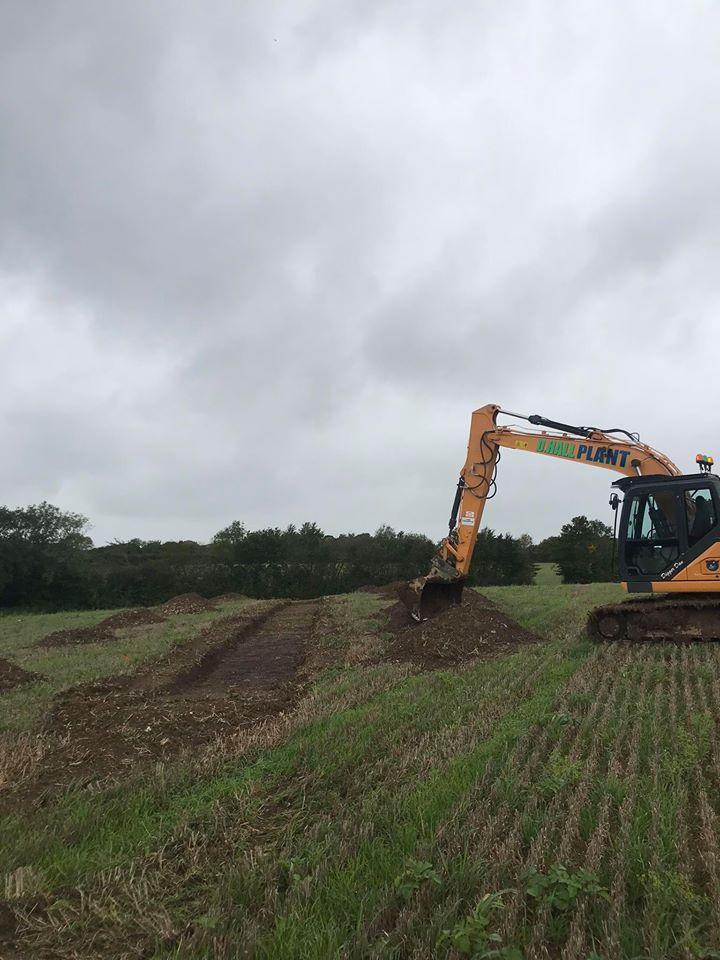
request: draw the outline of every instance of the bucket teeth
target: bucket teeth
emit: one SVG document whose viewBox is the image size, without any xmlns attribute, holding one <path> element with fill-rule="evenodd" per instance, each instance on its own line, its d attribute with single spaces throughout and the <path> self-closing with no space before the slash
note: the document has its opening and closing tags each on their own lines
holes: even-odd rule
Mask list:
<svg viewBox="0 0 720 960">
<path fill-rule="evenodd" d="M 421 577 L 402 585 L 398 590 L 398 595 L 409 611 L 412 618 L 419 622 L 436 616 L 444 612 L 454 605 L 460 605 L 465 580 L 461 577 L 451 580 L 431 575 L 426 577 Z"/>
</svg>

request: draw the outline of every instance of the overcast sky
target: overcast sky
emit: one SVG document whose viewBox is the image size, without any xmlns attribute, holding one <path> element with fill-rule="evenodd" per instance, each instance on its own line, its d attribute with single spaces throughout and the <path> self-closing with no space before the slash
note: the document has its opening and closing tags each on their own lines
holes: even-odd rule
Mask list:
<svg viewBox="0 0 720 960">
<path fill-rule="evenodd" d="M 90 516 L 95 543 L 138 537 L 205 540 L 235 518 L 252 528 L 313 520 L 332 533 L 391 527 L 442 537 L 466 445 L 470 412 L 488 402 L 573 423 L 627 427 L 691 471 L 696 451 L 720 454 L 717 385 L 720 354 L 720 6 L 712 0 L 435 2 L 171 0 L 0 0 L 0 502 L 15 507 L 44 499 Z M 609 472 L 507 451 L 485 521 L 498 531 L 546 536 L 578 512 L 608 520 Z"/>
</svg>

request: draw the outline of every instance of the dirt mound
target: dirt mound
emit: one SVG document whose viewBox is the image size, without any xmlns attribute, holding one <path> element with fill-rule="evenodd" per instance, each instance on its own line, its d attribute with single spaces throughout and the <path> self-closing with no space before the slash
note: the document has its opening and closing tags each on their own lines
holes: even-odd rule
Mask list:
<svg viewBox="0 0 720 960">
<path fill-rule="evenodd" d="M 216 609 L 214 603 L 196 593 L 188 593 L 170 599 L 158 607 L 158 610 L 165 614 L 173 615 L 176 614 L 188 614 L 212 611 Z"/>
<path fill-rule="evenodd" d="M 139 608 L 120 612 L 109 617 L 102 621 L 98 626 L 102 628 L 117 629 L 164 622 L 166 618 L 154 611 L 146 608 Z"/>
<path fill-rule="evenodd" d="M 34 646 L 46 648 L 61 646 L 108 642 L 115 638 L 114 631 L 103 623 L 94 626 L 71 629 L 67 629 L 56 631 L 37 641 Z"/>
<path fill-rule="evenodd" d="M 151 610 L 141 608 L 132 610 L 120 612 L 109 617 L 93 626 L 55 631 L 35 643 L 37 647 L 48 648 L 61 646 L 108 642 L 116 639 L 114 630 L 123 628 L 155 623 L 163 622 L 166 618 Z"/>
<path fill-rule="evenodd" d="M 396 651 L 430 666 L 446 663 L 456 663 L 473 658 L 487 658 L 509 652 L 521 645 L 537 642 L 539 638 L 503 613 L 489 599 L 467 588 L 461 604 L 430 620 L 418 623 L 412 620 L 404 604 L 398 602 L 388 610 L 386 628 L 395 635 L 395 647 Z"/>
<path fill-rule="evenodd" d="M 0 658 L 0 693 L 14 688 L 22 684 L 37 680 L 43 679 L 40 675 L 27 671 L 10 661 Z"/>
</svg>

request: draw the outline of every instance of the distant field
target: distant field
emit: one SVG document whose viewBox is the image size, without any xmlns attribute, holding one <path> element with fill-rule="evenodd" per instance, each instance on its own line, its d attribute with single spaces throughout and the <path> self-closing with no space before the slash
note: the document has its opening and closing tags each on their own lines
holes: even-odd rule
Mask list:
<svg viewBox="0 0 720 960">
<path fill-rule="evenodd" d="M 380 612 L 392 600 L 365 592 L 304 605 L 248 603 L 127 631 L 115 642 L 45 652 L 31 645 L 61 622 L 44 617 L 0 618 L 0 655 L 48 678 L 0 695 L 4 729 L 0 743 L 4 900 L 0 907 L 0 956 L 32 957 L 241 958 L 561 958 L 565 960 L 719 957 L 720 940 L 720 648 L 716 645 L 591 646 L 583 634 L 588 609 L 623 596 L 617 584 L 567 585 L 544 579 L 535 586 L 485 589 L 505 613 L 545 638 L 508 656 L 441 670 L 426 670 L 395 655 Z M 102 760 L 111 721 L 115 767 Z M 69 695 L 63 687 L 105 677 Z M 98 622 L 104 614 L 77 614 L 78 622 Z M 106 678 L 120 669 L 125 678 L 114 685 Z"/>
<path fill-rule="evenodd" d="M 534 583 L 537 585 L 562 583 L 562 579 L 555 563 L 538 563 L 536 566 L 536 573 Z"/>
</svg>

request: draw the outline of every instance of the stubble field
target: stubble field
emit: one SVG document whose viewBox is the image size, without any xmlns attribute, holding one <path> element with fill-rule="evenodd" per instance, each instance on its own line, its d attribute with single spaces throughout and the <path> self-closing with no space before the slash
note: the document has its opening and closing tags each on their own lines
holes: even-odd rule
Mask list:
<svg viewBox="0 0 720 960">
<path fill-rule="evenodd" d="M 484 590 L 497 609 L 476 606 L 478 642 L 428 655 L 429 640 L 385 629 L 390 594 L 367 592 L 302 604 L 229 599 L 202 613 L 167 612 L 162 622 L 117 629 L 110 638 L 63 646 L 41 646 L 51 631 L 99 624 L 109 613 L 0 618 L 0 656 L 35 676 L 0 693 L 1 852 L 0 957 L 353 958 L 709 958 L 720 956 L 720 649 L 715 645 L 591 645 L 583 635 L 587 609 L 619 596 L 613 585 L 565 586 L 549 581 L 536 586 Z M 512 618 L 540 639 L 504 647 L 492 633 Z"/>
</svg>

